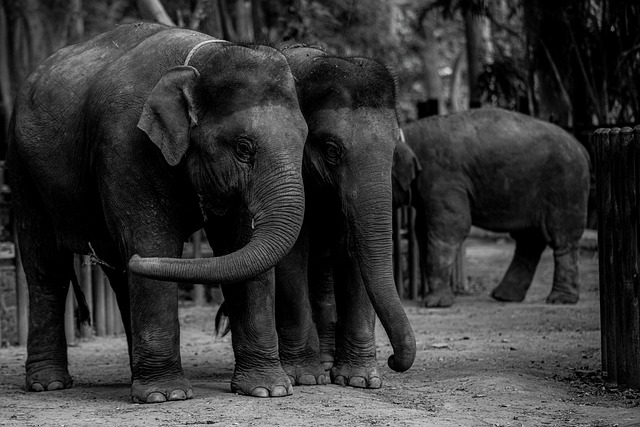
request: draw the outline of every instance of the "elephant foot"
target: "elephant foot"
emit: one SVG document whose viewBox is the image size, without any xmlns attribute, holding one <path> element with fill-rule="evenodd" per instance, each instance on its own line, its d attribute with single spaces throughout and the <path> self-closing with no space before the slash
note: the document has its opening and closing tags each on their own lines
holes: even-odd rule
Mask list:
<svg viewBox="0 0 640 427">
<path fill-rule="evenodd" d="M 314 363 L 289 365 L 290 364 L 283 364 L 283 368 L 289 377 L 290 380 L 293 385 L 326 385 L 326 376 L 324 367 L 318 362 Z"/>
<path fill-rule="evenodd" d="M 263 369 L 256 369 L 249 371 L 240 372 L 236 369 L 231 381 L 231 392 L 238 394 L 257 397 L 281 397 L 288 396 L 293 394 L 293 387 L 289 376 L 280 368 L 267 371 Z"/>
<path fill-rule="evenodd" d="M 453 305 L 455 297 L 449 289 L 448 291 L 434 292 L 427 293 L 424 298 L 422 303 L 424 307 L 449 307 Z"/>
<path fill-rule="evenodd" d="M 168 401 L 178 401 L 194 398 L 194 393 L 191 384 L 186 378 L 181 377 L 172 380 L 152 382 L 153 383 L 143 383 L 139 380 L 134 380 L 132 384 L 131 393 L 132 400 L 136 403 L 162 403 Z"/>
<path fill-rule="evenodd" d="M 512 287 L 506 286 L 498 286 L 492 291 L 491 296 L 494 299 L 501 302 L 522 302 L 526 296 L 526 292 L 524 293 L 518 291 Z"/>
<path fill-rule="evenodd" d="M 347 365 L 342 365 L 340 366 L 336 366 L 331 369 L 331 380 L 333 384 L 344 386 L 349 386 L 359 388 L 364 388 L 377 389 L 382 387 L 382 379 L 375 366 L 356 367 Z"/>
<path fill-rule="evenodd" d="M 579 295 L 577 292 L 573 293 L 564 291 L 557 291 L 553 290 L 546 299 L 546 304 L 576 304 L 579 299 Z"/>
<path fill-rule="evenodd" d="M 26 387 L 27 391 L 36 392 L 60 390 L 70 388 L 72 387 L 73 383 L 72 379 L 67 370 L 41 370 L 36 373 L 27 375 L 26 380 Z"/>
</svg>

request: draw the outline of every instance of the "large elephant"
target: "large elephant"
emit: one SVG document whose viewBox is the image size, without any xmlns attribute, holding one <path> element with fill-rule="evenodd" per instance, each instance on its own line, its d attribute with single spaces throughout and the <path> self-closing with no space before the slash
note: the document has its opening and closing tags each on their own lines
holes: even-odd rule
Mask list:
<svg viewBox="0 0 640 427">
<path fill-rule="evenodd" d="M 391 173 L 393 153 L 399 133 L 395 108 L 396 94 L 395 81 L 388 69 L 379 62 L 366 58 L 333 56 L 318 48 L 297 45 L 283 49 L 295 78 L 300 105 L 309 129 L 303 160 L 303 171 L 306 199 L 305 221 L 298 241 L 291 252 L 276 268 L 276 316 L 281 362 L 295 384 L 325 383 L 325 369 L 330 370 L 331 381 L 336 384 L 373 388 L 381 387 L 381 377 L 377 370 L 374 334 L 375 316 L 377 314 L 390 339 L 394 352 L 387 364 L 396 371 L 408 370 L 415 358 L 415 339 L 394 284 L 392 270 L 392 186 Z"/>
<path fill-rule="evenodd" d="M 285 57 L 273 47 L 227 43 L 193 31 L 143 23 L 119 26 L 84 43 L 64 48 L 45 61 L 26 81 L 17 97 L 9 134 L 8 165 L 14 197 L 20 250 L 29 287 L 30 311 L 26 380 L 27 390 L 40 391 L 70 387 L 63 317 L 66 296 L 73 269 L 73 253 L 90 254 L 102 261 L 116 295 L 126 330 L 132 371 L 132 399 L 140 403 L 191 398 L 194 392 L 181 367 L 176 281 L 221 283 L 231 299 L 254 298 L 261 302 L 274 291 L 263 284 L 249 290 L 234 283 L 261 274 L 274 266 L 295 243 L 304 215 L 304 193 L 301 169 L 307 127 L 299 108 L 294 80 Z M 280 384 L 289 380 L 280 366 L 263 370 L 254 366 L 244 371 L 242 361 L 269 344 L 276 328 L 245 310 L 236 316 L 250 342 L 244 347 L 234 347 L 237 367 L 233 381 L 248 390 L 261 389 L 263 394 L 283 395 Z M 219 241 L 216 259 L 179 260 L 187 236 L 204 226 L 211 241 Z"/>
<path fill-rule="evenodd" d="M 401 127 L 408 147 L 400 145 L 394 160 L 394 189 L 401 193 L 393 198 L 399 203 L 405 203 L 410 199 L 416 210 L 416 229 L 428 290 L 423 300 L 426 307 L 446 307 L 453 304 L 454 296 L 449 284 L 457 250 L 469 232 L 472 224 L 492 231 L 509 232 L 516 242 L 515 254 L 509 268 L 498 287 L 493 290 L 492 296 L 499 301 L 522 301 L 525 297 L 541 255 L 547 244 L 554 250 L 554 269 L 553 286 L 546 302 L 554 304 L 574 304 L 579 299 L 578 244 L 585 227 L 590 174 L 588 152 L 577 140 L 558 126 L 521 114 L 500 109 L 486 108 L 419 120 Z"/>
</svg>

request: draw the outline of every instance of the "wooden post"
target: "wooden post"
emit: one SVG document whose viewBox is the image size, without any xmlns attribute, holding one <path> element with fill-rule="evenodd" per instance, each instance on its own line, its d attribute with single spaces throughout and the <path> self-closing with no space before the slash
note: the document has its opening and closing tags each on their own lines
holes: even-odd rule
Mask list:
<svg viewBox="0 0 640 427">
<path fill-rule="evenodd" d="M 193 299 L 196 306 L 204 306 L 206 302 L 205 291 L 205 286 L 202 284 L 193 284 Z M 202 230 L 198 230 L 192 237 L 191 241 L 193 248 L 193 258 L 202 258 Z"/>
<path fill-rule="evenodd" d="M 599 129 L 594 135 L 597 179 L 599 269 L 601 317 L 602 354 L 603 371 L 608 384 L 616 383 L 621 387 L 640 388 L 640 310 L 639 306 L 640 288 L 638 278 L 638 234 L 639 228 L 638 202 L 640 191 L 640 168 L 637 158 L 640 153 L 640 126 L 634 129 L 626 128 Z"/>
<path fill-rule="evenodd" d="M 635 388 L 640 384 L 640 341 L 637 331 L 638 323 L 633 320 L 637 319 L 638 309 L 638 296 L 635 292 L 638 268 L 637 223 L 637 210 L 636 178 L 638 174 L 636 169 L 637 155 L 640 151 L 634 144 L 633 129 L 626 127 L 620 131 L 619 158 L 621 167 L 618 168 L 620 175 L 619 186 L 620 196 L 620 231 L 618 241 L 620 245 L 620 270 L 621 275 L 617 292 L 619 313 L 617 324 L 621 333 L 617 348 L 621 353 L 623 367 L 618 369 L 619 378 L 623 379 L 622 385 Z M 633 303 L 635 298 L 635 308 Z"/>
<path fill-rule="evenodd" d="M 72 286 L 69 286 L 66 299 L 64 320 L 65 322 L 65 333 L 67 344 L 70 345 L 74 344 L 76 341 L 75 330 L 76 332 L 75 323 L 75 299 L 74 292 Z"/>
<path fill-rule="evenodd" d="M 632 272 L 628 272 L 633 281 L 626 284 L 624 300 L 628 309 L 628 316 L 626 320 L 628 325 L 626 332 L 628 337 L 626 351 L 627 351 L 626 358 L 629 364 L 628 369 L 629 377 L 628 386 L 637 390 L 640 389 L 640 281 L 637 273 L 640 268 L 639 251 L 638 246 L 639 242 L 638 233 L 640 229 L 640 166 L 638 163 L 638 157 L 640 154 L 640 124 L 633 129 L 631 140 L 634 149 L 629 160 L 635 161 L 634 187 L 635 203 L 632 207 L 632 213 L 635 217 L 629 215 L 629 219 L 633 219 L 635 252 L 635 264 Z"/>
<path fill-rule="evenodd" d="M 92 301 L 93 301 L 92 276 L 90 260 L 89 255 L 77 256 L 78 264 L 80 286 L 81 286 L 87 302 L 91 318 L 91 322 L 93 322 L 94 312 Z M 86 323 L 81 326 L 80 334 L 82 338 L 91 338 L 93 335 L 93 331 L 92 324 Z"/>
<path fill-rule="evenodd" d="M 111 336 L 115 334 L 115 324 L 114 313 L 115 297 L 110 285 L 108 278 L 105 277 L 104 283 L 105 283 L 104 291 L 105 297 L 105 305 L 106 327 L 106 335 Z"/>
<path fill-rule="evenodd" d="M 93 288 L 94 322 L 96 335 L 101 337 L 106 335 L 106 322 L 105 299 L 105 285 L 104 274 L 101 267 L 94 265 L 93 270 L 92 282 Z"/>
<path fill-rule="evenodd" d="M 113 289 L 110 289 L 113 299 L 112 308 L 113 330 L 113 335 L 120 335 L 123 331 L 122 317 L 120 313 L 119 304 L 118 306 L 117 298 Z"/>
<path fill-rule="evenodd" d="M 407 226 L 408 234 L 409 266 L 409 299 L 416 300 L 424 295 L 422 287 L 420 252 L 417 236 L 415 231 L 416 211 L 413 207 L 408 207 L 408 222 Z"/>
</svg>

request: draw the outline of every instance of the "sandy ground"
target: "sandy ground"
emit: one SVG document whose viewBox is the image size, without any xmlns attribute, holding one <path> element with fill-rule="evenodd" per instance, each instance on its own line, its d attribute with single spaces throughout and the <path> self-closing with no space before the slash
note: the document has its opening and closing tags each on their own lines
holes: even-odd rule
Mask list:
<svg viewBox="0 0 640 427">
<path fill-rule="evenodd" d="M 129 371 L 124 337 L 89 340 L 69 349 L 70 370 L 76 384 L 72 389 L 46 393 L 26 393 L 24 387 L 25 348 L 0 349 L 0 426 L 196 426 L 201 425 L 238 426 L 372 426 L 640 426 L 640 393 L 604 387 L 601 375 L 597 258 L 596 252 L 583 251 L 581 265 L 583 287 L 580 302 L 575 306 L 549 306 L 544 303 L 552 277 L 552 255 L 546 251 L 526 300 L 518 305 L 493 302 L 488 295 L 507 267 L 513 248 L 511 241 L 476 239 L 469 240 L 467 248 L 467 274 L 470 278 L 470 295 L 460 296 L 453 307 L 446 309 L 424 309 L 407 302 L 406 308 L 416 334 L 418 354 L 414 367 L 404 373 L 394 373 L 385 366 L 391 348 L 382 328 L 378 328 L 379 365 L 385 380 L 380 390 L 364 390 L 335 386 L 295 387 L 294 396 L 274 399 L 251 398 L 232 394 L 229 388 L 233 359 L 229 338 L 214 338 L 213 323 L 215 308 L 181 307 L 183 366 L 197 393 L 193 400 L 155 405 L 132 404 L 129 395 Z"/>
</svg>

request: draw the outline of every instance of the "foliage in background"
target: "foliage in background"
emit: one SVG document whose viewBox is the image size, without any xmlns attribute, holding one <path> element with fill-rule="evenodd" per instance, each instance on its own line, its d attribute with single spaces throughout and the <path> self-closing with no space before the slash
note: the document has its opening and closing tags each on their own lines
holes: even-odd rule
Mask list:
<svg viewBox="0 0 640 427">
<path fill-rule="evenodd" d="M 569 111 L 568 123 L 582 126 L 635 122 L 640 121 L 640 32 L 640 2 L 629 0 L 533 0 L 525 3 L 525 31 L 529 38 L 529 67 L 537 109 L 544 115 L 560 116 L 563 111 Z M 554 95 L 563 102 L 551 102 Z"/>
<path fill-rule="evenodd" d="M 19 84 L 37 64 L 56 49 L 79 38 L 78 33 L 87 38 L 119 24 L 143 19 L 141 3 L 161 2 L 173 23 L 230 40 L 255 40 L 273 43 L 303 43 L 317 44 L 337 53 L 369 56 L 382 60 L 394 70 L 399 82 L 399 104 L 402 120 L 416 118 L 416 104 L 436 98 L 443 104 L 440 113 L 465 109 L 471 96 L 467 83 L 465 19 L 470 15 L 486 17 L 490 23 L 491 54 L 485 57 L 478 80 L 482 103 L 523 111 L 568 126 L 640 122 L 640 2 L 634 0 L 246 0 L 3 0 L 0 6 L 0 131 L 3 138 L 8 123 L 11 101 Z"/>
</svg>

